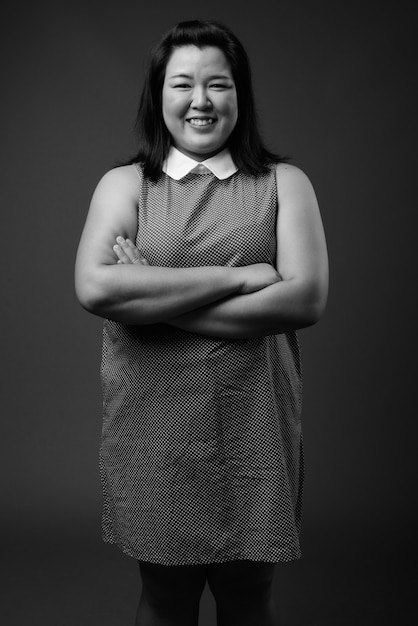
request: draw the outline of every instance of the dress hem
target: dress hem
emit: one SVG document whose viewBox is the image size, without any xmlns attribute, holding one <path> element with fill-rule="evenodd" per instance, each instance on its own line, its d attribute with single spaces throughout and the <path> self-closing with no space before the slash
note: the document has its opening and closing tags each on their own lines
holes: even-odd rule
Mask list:
<svg viewBox="0 0 418 626">
<path fill-rule="evenodd" d="M 151 557 L 138 554 L 122 543 L 111 538 L 101 537 L 105 544 L 113 545 L 118 548 L 126 555 L 144 562 L 169 566 L 194 565 L 204 565 L 217 564 L 238 561 L 250 561 L 255 562 L 278 563 L 291 562 L 300 559 L 302 555 L 301 550 L 297 551 L 285 553 L 272 557 L 259 556 L 240 554 L 228 556 L 210 557 L 198 559 L 193 557 L 190 559 L 175 559 Z"/>
</svg>

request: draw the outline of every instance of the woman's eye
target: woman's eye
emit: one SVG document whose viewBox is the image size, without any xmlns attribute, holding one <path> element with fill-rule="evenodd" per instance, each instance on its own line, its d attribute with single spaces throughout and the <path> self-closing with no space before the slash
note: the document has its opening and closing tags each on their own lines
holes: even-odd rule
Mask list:
<svg viewBox="0 0 418 626">
<path fill-rule="evenodd" d="M 213 84 L 212 83 L 211 88 L 218 89 L 227 89 L 228 87 L 228 85 L 224 84 Z"/>
<path fill-rule="evenodd" d="M 191 86 L 189 84 L 183 83 L 181 84 L 177 84 L 173 86 L 176 88 L 181 88 L 179 89 L 188 88 Z"/>
</svg>

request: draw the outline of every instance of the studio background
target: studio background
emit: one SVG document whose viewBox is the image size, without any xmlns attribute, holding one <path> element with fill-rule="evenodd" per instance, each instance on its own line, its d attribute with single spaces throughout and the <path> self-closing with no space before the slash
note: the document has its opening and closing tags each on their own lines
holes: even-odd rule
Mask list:
<svg viewBox="0 0 418 626">
<path fill-rule="evenodd" d="M 327 237 L 331 268 L 329 305 L 320 324 L 300 332 L 304 369 L 305 506 L 302 561 L 278 568 L 277 591 L 285 626 L 391 624 L 402 609 L 413 622 L 409 601 L 416 590 L 416 462 L 415 273 L 417 173 L 415 26 L 409 2 L 385 5 L 375 2 L 258 2 L 252 5 L 214 1 L 205 7 L 186 1 L 165 4 L 126 0 L 93 2 L 20 3 L 7 9 L 3 19 L 2 54 L 2 332 L 1 542 L 7 586 L 2 588 L 6 625 L 30 623 L 46 626 L 132 624 L 140 583 L 134 560 L 100 542 L 101 491 L 98 472 L 98 450 L 101 422 L 101 393 L 99 375 L 102 321 L 83 311 L 74 297 L 73 272 L 76 250 L 93 190 L 102 174 L 135 151 L 133 127 L 144 69 L 150 48 L 177 21 L 196 18 L 218 19 L 232 28 L 250 54 L 262 133 L 269 148 L 289 155 L 308 174 L 317 192 Z M 211 597 L 204 596 L 201 624 L 214 624 Z"/>
</svg>

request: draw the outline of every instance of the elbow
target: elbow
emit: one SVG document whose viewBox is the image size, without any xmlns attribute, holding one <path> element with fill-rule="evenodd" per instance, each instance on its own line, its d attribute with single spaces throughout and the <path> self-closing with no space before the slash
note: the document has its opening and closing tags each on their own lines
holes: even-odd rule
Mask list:
<svg viewBox="0 0 418 626">
<path fill-rule="evenodd" d="M 83 290 L 76 290 L 76 295 L 79 303 L 83 309 L 92 314 L 96 315 L 100 315 L 101 306 L 99 297 L 91 291 Z"/>
<path fill-rule="evenodd" d="M 106 303 L 108 299 L 104 286 L 98 276 L 89 274 L 79 275 L 76 272 L 75 283 L 75 291 L 77 299 L 80 305 L 89 313 L 103 317 Z"/>
<path fill-rule="evenodd" d="M 323 315 L 325 311 L 325 306 L 319 303 L 312 303 L 305 311 L 303 317 L 304 327 L 312 326 L 319 322 Z"/>
<path fill-rule="evenodd" d="M 308 293 L 302 304 L 300 312 L 301 328 L 312 326 L 319 322 L 325 313 L 327 301 L 327 289 L 316 288 Z"/>
</svg>

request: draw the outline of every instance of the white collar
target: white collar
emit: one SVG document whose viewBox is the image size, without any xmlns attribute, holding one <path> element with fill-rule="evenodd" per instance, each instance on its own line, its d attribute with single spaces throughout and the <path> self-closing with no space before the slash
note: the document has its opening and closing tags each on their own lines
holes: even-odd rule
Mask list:
<svg viewBox="0 0 418 626">
<path fill-rule="evenodd" d="M 163 164 L 163 170 L 167 175 L 176 180 L 179 180 L 185 176 L 197 167 L 197 173 L 199 173 L 199 166 L 203 165 L 219 179 L 226 179 L 236 172 L 238 168 L 235 165 L 231 157 L 229 150 L 226 148 L 212 157 L 201 162 L 196 161 L 181 152 L 173 146 L 171 146 L 167 158 Z"/>
</svg>

